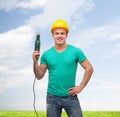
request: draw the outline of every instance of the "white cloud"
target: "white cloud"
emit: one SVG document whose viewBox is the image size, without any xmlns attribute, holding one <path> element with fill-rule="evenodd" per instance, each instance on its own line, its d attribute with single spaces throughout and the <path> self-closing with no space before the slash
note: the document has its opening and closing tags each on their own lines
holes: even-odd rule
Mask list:
<svg viewBox="0 0 120 117">
<path fill-rule="evenodd" d="M 57 1 L 55 0 L 49 0 L 45 5 L 43 9 L 43 13 L 32 17 L 29 22 L 29 24 L 31 27 L 40 28 L 44 29 L 48 27 L 51 28 L 48 26 L 52 25 L 51 22 L 52 22 L 56 19 L 63 19 L 67 21 L 71 26 L 72 28 L 73 24 L 74 26 L 81 22 L 81 19 L 83 19 L 85 13 L 91 11 L 93 9 L 94 5 L 94 2 L 93 4 L 92 0 L 64 0 Z M 74 23 L 72 21 L 74 17 Z"/>
<path fill-rule="evenodd" d="M 15 29 L 13 29 L 4 33 L 1 33 L 0 36 L 0 54 L 1 52 L 0 61 L 0 66 L 1 64 L 0 71 L 0 93 L 2 93 L 7 90 L 10 90 L 11 88 L 20 87 L 24 87 L 26 84 L 27 81 L 27 85 L 31 84 L 34 77 L 32 69 L 32 60 L 31 56 L 33 49 L 32 47 L 31 49 L 31 45 L 33 46 L 34 39 L 33 41 L 34 34 L 34 30 L 30 27 L 28 25 L 24 25 L 24 26 L 19 27 Z M 41 87 L 45 88 L 43 86 L 43 85 Z"/>
<path fill-rule="evenodd" d="M 18 3 L 20 4 L 16 5 L 20 8 L 33 9 L 40 8 L 41 6 L 45 6 L 43 5 L 48 1 L 46 0 L 30 0 L 28 1 L 22 1 Z"/>
<path fill-rule="evenodd" d="M 103 83 L 103 80 L 96 80 L 98 81 L 95 80 L 93 81 L 92 81 L 90 86 L 88 90 L 96 91 L 100 91 L 101 89 L 101 91 L 114 92 L 120 92 L 120 83 L 115 81 L 114 82 L 112 81 L 106 81 L 105 79 Z"/>
<path fill-rule="evenodd" d="M 90 29 L 84 30 L 84 31 L 79 33 L 79 31 L 77 35 L 73 35 L 73 38 L 72 35 L 68 41 L 74 45 L 75 45 L 81 48 L 88 49 L 92 48 L 92 51 L 94 48 L 94 52 L 96 51 L 100 51 L 98 57 L 99 55 L 101 59 L 106 59 L 110 58 L 108 59 L 115 57 L 120 56 L 120 44 L 118 43 L 120 40 L 120 33 L 119 35 L 120 29 L 120 19 L 114 21 L 110 24 L 108 24 L 98 27 L 97 27 Z"/>
<path fill-rule="evenodd" d="M 0 67 L 0 76 L 1 74 L 0 81 L 0 93 L 1 95 L 4 91 L 9 90 L 11 90 L 13 88 L 23 87 L 27 85 L 29 85 L 33 82 L 31 80 L 34 78 L 31 64 L 30 66 L 26 66 L 23 68 L 15 69 L 13 66 L 13 69 L 10 69 L 9 66 L 13 65 L 11 64 L 8 65 L 5 65 L 3 66 L 7 68 L 5 69 L 1 69 Z"/>
<path fill-rule="evenodd" d="M 0 61 L 0 66 L 1 64 L 0 71 L 0 88 L 0 92 L 2 92 L 7 89 L 11 88 L 18 85 L 19 83 L 24 84 L 24 83 L 27 79 L 26 80 L 26 75 L 27 77 L 29 76 L 30 78 L 32 71 L 31 72 L 32 67 L 26 62 L 30 62 L 31 60 L 31 56 L 29 56 L 29 55 L 31 51 L 30 48 L 28 51 L 28 47 L 29 49 L 32 42 L 32 40 L 34 33 L 34 32 L 29 26 L 25 25 L 15 29 L 11 30 L 7 32 L 3 33 L 0 34 L 0 54 L 1 52 Z M 22 79 L 21 77 L 22 75 Z"/>
<path fill-rule="evenodd" d="M 0 9 L 2 9 L 6 11 L 9 11 L 17 8 L 26 9 L 34 9 L 42 7 L 47 1 L 48 0 L 9 0 L 3 1 L 5 0 L 0 0 Z"/>
<path fill-rule="evenodd" d="M 92 99 L 90 100 L 86 99 L 82 99 L 82 102 L 81 100 L 83 110 L 95 111 L 99 111 L 97 110 L 102 111 L 111 111 L 109 110 L 115 111 L 119 111 L 120 105 L 119 107 L 119 103 L 115 101 L 114 103 L 113 100 L 109 100 L 99 99 L 99 101 L 94 99 L 94 97 L 92 101 Z"/>
<path fill-rule="evenodd" d="M 11 30 L 7 32 L 3 33 L 0 34 L 0 45 L 1 49 L 0 47 L 1 56 L 5 56 L 8 55 L 6 56 L 17 55 L 21 55 L 21 53 L 23 53 L 25 48 L 29 45 L 34 34 L 33 28 L 32 30 L 29 26 L 25 25 L 27 26 L 23 25 L 25 26 L 22 26 L 16 29 Z"/>
<path fill-rule="evenodd" d="M 118 101 L 120 97 L 120 94 L 117 92 L 120 92 L 120 83 L 116 81 L 112 82 L 111 80 L 107 81 L 109 80 L 103 80 L 105 81 L 98 79 L 100 80 L 93 79 L 90 83 L 81 94 L 79 94 L 79 96 L 83 110 L 119 110 L 120 106 L 120 102 Z"/>
<path fill-rule="evenodd" d="M 10 10 L 18 8 L 25 9 L 33 9 L 42 8 L 43 10 L 43 12 L 34 16 L 33 15 L 29 21 L 28 19 L 28 25 L 33 28 L 35 29 L 36 28 L 45 29 L 51 25 L 51 21 L 52 22 L 56 19 L 62 18 L 60 19 L 65 19 L 71 27 L 71 28 L 75 28 L 76 26 L 77 25 L 82 22 L 84 18 L 84 14 L 91 11 L 94 7 L 95 5 L 93 1 L 94 0 L 62 0 L 58 1 L 54 0 L 29 0 L 25 1 L 21 0 L 22 1 L 16 0 L 10 0 L 12 1 L 6 0 L 8 1 L 1 0 L 0 5 L 0 9 L 7 10 L 5 11 L 10 11 Z"/>
<path fill-rule="evenodd" d="M 118 40 L 120 39 L 119 30 L 120 32 L 120 25 L 117 23 L 120 23 L 120 19 L 119 21 L 116 21 L 116 20 L 110 24 L 98 27 L 93 28 L 91 29 L 85 30 L 74 37 L 77 41 L 75 41 L 71 39 L 71 41 L 73 41 L 77 44 L 83 43 L 80 45 L 83 45 L 85 47 L 86 44 L 86 47 L 88 47 L 94 44 L 98 43 L 98 41 L 103 42 L 109 42 L 113 41 Z M 73 38 L 72 36 L 71 38 Z M 80 40 L 82 41 L 79 41 Z"/>
</svg>

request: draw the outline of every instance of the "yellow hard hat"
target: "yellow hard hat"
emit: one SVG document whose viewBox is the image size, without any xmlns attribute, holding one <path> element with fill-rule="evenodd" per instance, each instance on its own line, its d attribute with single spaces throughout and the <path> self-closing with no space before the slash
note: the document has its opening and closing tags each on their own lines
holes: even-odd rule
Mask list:
<svg viewBox="0 0 120 117">
<path fill-rule="evenodd" d="M 69 31 L 69 29 L 67 24 L 64 20 L 60 19 L 59 19 L 55 21 L 52 26 L 50 30 L 51 32 L 55 29 L 58 28 L 62 28 L 67 30 L 68 33 Z"/>
</svg>

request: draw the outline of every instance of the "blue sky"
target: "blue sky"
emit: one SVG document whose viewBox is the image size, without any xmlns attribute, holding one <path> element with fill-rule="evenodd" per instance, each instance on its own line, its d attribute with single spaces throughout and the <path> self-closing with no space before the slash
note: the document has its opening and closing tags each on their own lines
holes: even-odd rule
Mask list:
<svg viewBox="0 0 120 117">
<path fill-rule="evenodd" d="M 82 49 L 92 64 L 94 68 L 94 73 L 90 81 L 86 87 L 79 95 L 79 99 L 83 110 L 120 110 L 120 77 L 120 63 L 119 59 L 120 55 L 120 6 L 120 1 L 118 0 L 62 0 L 58 1 L 54 0 L 0 0 L 0 110 L 33 110 L 33 98 L 32 87 L 34 76 L 32 69 L 32 60 L 31 56 L 34 48 L 34 44 L 35 38 L 36 33 L 40 32 L 41 36 L 41 54 L 50 47 L 54 45 L 54 43 L 50 32 L 50 28 L 54 20 L 58 19 L 62 19 L 66 20 L 70 28 L 70 32 L 68 36 L 67 43 L 71 44 Z M 45 101 L 47 85 L 48 72 L 45 76 L 42 80 L 36 82 L 36 90 L 37 102 L 36 106 L 38 110 L 45 110 L 46 106 Z M 81 79 L 84 72 L 80 65 L 77 70 L 76 85 L 80 83 Z"/>
</svg>

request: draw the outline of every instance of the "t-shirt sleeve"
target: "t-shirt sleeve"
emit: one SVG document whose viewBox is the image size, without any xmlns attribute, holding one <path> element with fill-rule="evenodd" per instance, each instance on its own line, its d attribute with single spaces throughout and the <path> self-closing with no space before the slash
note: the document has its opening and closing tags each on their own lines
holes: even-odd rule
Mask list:
<svg viewBox="0 0 120 117">
<path fill-rule="evenodd" d="M 83 52 L 83 51 L 78 48 L 77 51 L 77 60 L 78 62 L 82 62 L 87 59 L 87 58 Z"/>
<path fill-rule="evenodd" d="M 40 60 L 40 64 L 47 64 L 45 57 L 45 53 L 42 54 L 44 55 L 42 55 Z"/>
</svg>

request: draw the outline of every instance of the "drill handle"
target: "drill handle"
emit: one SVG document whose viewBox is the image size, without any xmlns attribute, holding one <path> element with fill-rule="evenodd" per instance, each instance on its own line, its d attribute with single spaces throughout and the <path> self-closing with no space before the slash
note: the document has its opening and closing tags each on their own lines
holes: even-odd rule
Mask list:
<svg viewBox="0 0 120 117">
<path fill-rule="evenodd" d="M 33 50 L 37 51 L 40 51 L 40 43 L 41 45 L 40 38 L 40 34 L 39 32 L 36 36 L 35 45 L 35 49 Z M 39 55 L 34 56 L 36 57 L 37 60 L 39 56 Z"/>
</svg>

